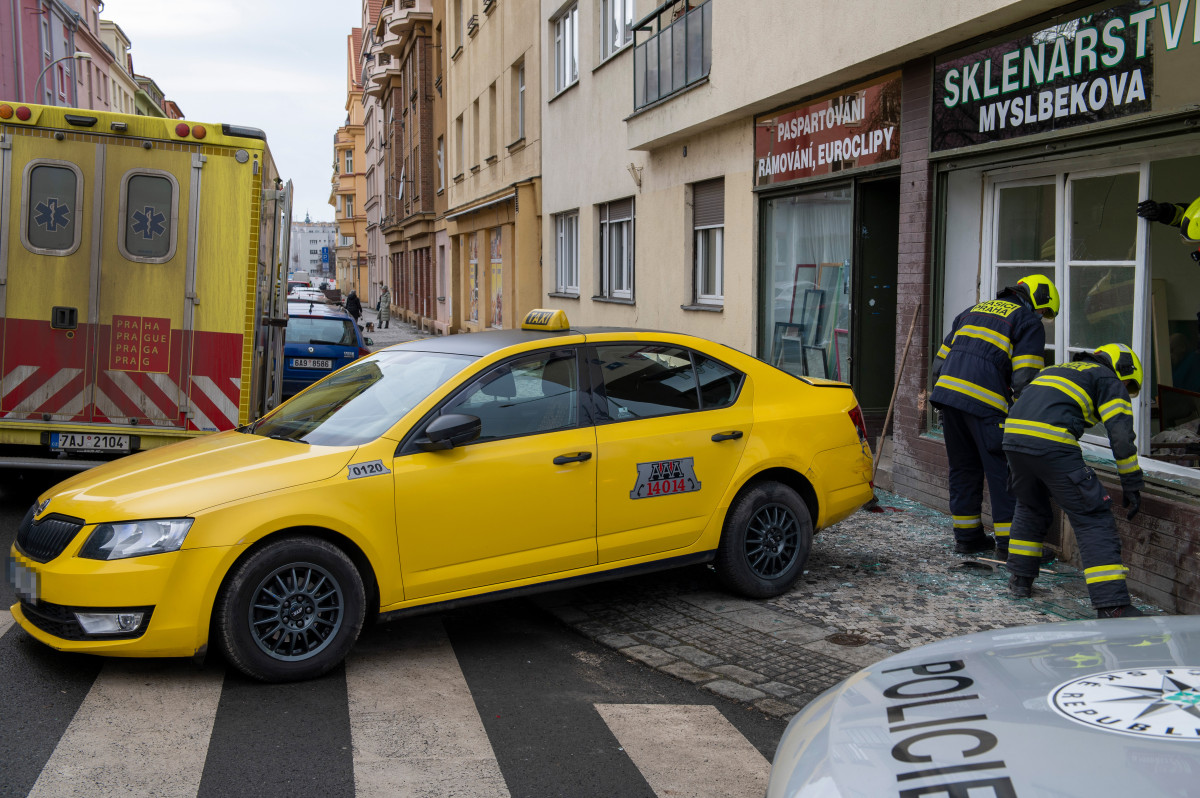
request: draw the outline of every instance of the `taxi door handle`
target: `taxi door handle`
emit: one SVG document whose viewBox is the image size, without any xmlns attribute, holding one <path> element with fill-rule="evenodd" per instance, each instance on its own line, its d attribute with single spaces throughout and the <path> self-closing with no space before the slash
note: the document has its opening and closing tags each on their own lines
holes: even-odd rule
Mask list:
<svg viewBox="0 0 1200 798">
<path fill-rule="evenodd" d="M 717 433 L 711 436 L 711 440 L 714 442 L 720 442 L 728 440 L 735 440 L 743 438 L 743 432 L 739 430 L 732 430 L 734 431 L 723 433 Z"/>
<path fill-rule="evenodd" d="M 556 456 L 553 460 L 554 465 L 561 465 L 576 462 L 583 462 L 588 460 L 592 457 L 592 453 L 588 451 L 584 451 L 569 455 L 562 455 Z"/>
</svg>

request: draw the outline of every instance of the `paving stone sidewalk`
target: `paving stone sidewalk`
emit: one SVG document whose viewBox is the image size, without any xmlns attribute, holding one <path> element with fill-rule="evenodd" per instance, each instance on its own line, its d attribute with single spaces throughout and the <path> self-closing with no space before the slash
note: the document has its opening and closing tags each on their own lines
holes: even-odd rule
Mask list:
<svg viewBox="0 0 1200 798">
<path fill-rule="evenodd" d="M 857 670 L 894 653 L 944 638 L 990 629 L 1095 617 L 1081 574 L 1069 565 L 1054 563 L 1035 582 L 1033 599 L 1013 600 L 1007 594 L 1007 573 L 1003 567 L 954 554 L 950 518 L 943 514 L 893 494 L 877 490 L 877 511 L 862 511 L 816 535 L 806 571 L 791 592 L 762 602 L 736 598 L 722 589 L 710 567 L 700 566 L 540 596 L 539 604 L 582 633 L 630 657 L 717 694 L 752 705 L 772 716 L 787 718 L 826 689 Z M 1135 601 L 1148 614 L 1162 611 Z"/>
</svg>

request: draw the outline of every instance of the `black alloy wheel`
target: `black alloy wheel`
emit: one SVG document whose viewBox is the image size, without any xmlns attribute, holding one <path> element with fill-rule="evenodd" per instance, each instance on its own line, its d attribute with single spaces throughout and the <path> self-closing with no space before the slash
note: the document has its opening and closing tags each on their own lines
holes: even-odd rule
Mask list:
<svg viewBox="0 0 1200 798">
<path fill-rule="evenodd" d="M 293 681 L 313 678 L 327 672 L 343 660 L 357 638 L 365 618 L 365 592 L 362 579 L 351 559 L 340 549 L 325 540 L 308 537 L 294 537 L 272 542 L 257 550 L 233 567 L 219 596 L 216 607 L 215 636 L 228 661 L 250 677 L 267 682 Z"/>
<path fill-rule="evenodd" d="M 718 549 L 715 565 L 719 577 L 729 589 L 751 598 L 766 598 L 778 595 L 789 589 L 801 573 L 810 553 L 813 531 L 811 516 L 805 503 L 793 489 L 779 482 L 764 482 L 749 487 L 740 494 L 729 511 Z"/>
</svg>

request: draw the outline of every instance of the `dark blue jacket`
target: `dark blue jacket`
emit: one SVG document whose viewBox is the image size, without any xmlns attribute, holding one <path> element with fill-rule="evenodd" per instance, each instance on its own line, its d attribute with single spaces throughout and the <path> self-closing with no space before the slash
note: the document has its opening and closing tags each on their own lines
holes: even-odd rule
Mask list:
<svg viewBox="0 0 1200 798">
<path fill-rule="evenodd" d="M 1023 287 L 1003 289 L 995 299 L 979 303 L 958 315 L 935 358 L 934 369 L 936 379 L 930 401 L 937 408 L 954 408 L 979 417 L 1006 415 L 1013 399 L 1044 365 L 1045 332 L 1040 315 L 1034 312 Z"/>
</svg>

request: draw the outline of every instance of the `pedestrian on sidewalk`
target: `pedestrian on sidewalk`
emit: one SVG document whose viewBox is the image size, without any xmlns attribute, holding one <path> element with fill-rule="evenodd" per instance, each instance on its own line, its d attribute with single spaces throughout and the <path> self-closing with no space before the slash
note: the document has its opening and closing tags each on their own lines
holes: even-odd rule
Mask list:
<svg viewBox="0 0 1200 798">
<path fill-rule="evenodd" d="M 1000 291 L 996 299 L 978 303 L 958 315 L 936 356 L 932 370 L 936 380 L 929 401 L 941 412 L 949 466 L 949 503 L 953 521 L 956 554 L 975 554 L 995 547 L 997 559 L 1006 559 L 1014 504 L 1007 487 L 1008 467 L 1002 445 L 1002 426 L 1011 403 L 1044 365 L 1045 331 L 1041 319 L 1056 316 L 1060 306 L 1059 292 L 1049 279 L 1035 273 Z M 995 542 L 984 531 L 981 518 L 984 477 L 989 487 Z"/>
<path fill-rule="evenodd" d="M 381 293 L 377 306 L 378 318 L 377 323 L 379 327 L 385 329 L 389 327 L 390 317 L 390 292 L 386 284 L 382 282 L 380 283 Z"/>
<path fill-rule="evenodd" d="M 1123 344 L 1110 344 L 1076 355 L 1071 362 L 1044 369 L 1023 392 L 1013 406 L 1004 427 L 1003 444 L 1012 474 L 1012 491 L 1016 501 L 1008 558 L 1010 595 L 1017 598 L 1030 598 L 1046 533 L 1052 521 L 1051 497 L 1069 517 L 1079 546 L 1089 597 L 1100 618 L 1143 615 L 1131 602 L 1110 496 L 1092 469 L 1085 465 L 1078 439 L 1088 429 L 1101 421 L 1106 427 L 1123 491 L 1123 506 L 1129 508 L 1126 518 L 1131 520 L 1139 510 L 1143 476 L 1137 459 L 1131 397 L 1139 392 L 1143 379 L 1142 363 L 1130 347 Z"/>
<path fill-rule="evenodd" d="M 362 307 L 361 302 L 355 291 L 351 289 L 345 302 L 346 311 L 352 316 L 357 326 L 362 312 Z"/>
</svg>

